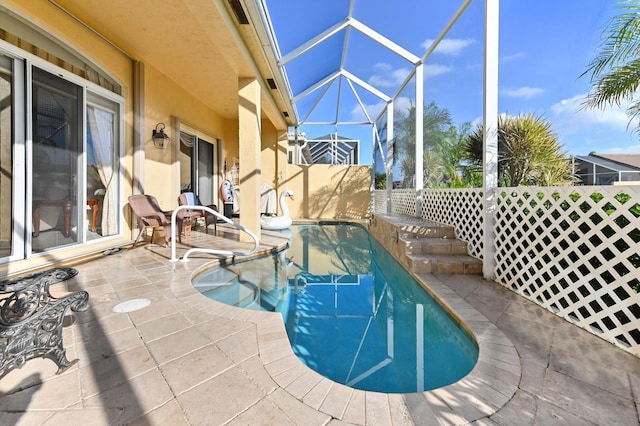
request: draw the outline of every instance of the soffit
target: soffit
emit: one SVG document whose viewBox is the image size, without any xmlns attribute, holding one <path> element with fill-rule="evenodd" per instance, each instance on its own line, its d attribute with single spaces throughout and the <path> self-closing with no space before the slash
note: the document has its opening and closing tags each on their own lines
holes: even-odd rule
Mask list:
<svg viewBox="0 0 640 426">
<path fill-rule="evenodd" d="M 107 3 L 102 0 L 56 0 L 55 3 L 118 46 L 134 59 L 150 64 L 224 118 L 229 119 L 238 118 L 238 78 L 255 76 L 251 60 L 257 57 L 256 63 L 266 64 L 266 60 L 260 57 L 260 51 L 250 51 L 249 59 L 238 46 L 238 40 L 228 23 L 236 24 L 234 17 L 221 14 L 213 1 L 192 0 L 174 1 L 142 0 L 111 0 Z M 280 111 L 285 110 L 285 106 L 269 100 L 268 96 L 262 95 L 262 112 L 278 127 L 283 125 Z M 240 37 L 255 50 L 259 43 L 253 41 L 251 33 L 246 31 Z"/>
</svg>

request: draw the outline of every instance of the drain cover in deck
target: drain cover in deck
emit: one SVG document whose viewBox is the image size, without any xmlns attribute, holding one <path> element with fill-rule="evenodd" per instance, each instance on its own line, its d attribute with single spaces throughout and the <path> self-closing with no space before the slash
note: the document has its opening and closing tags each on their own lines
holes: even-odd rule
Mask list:
<svg viewBox="0 0 640 426">
<path fill-rule="evenodd" d="M 135 311 L 146 307 L 150 305 L 151 301 L 148 299 L 131 299 L 121 303 L 117 305 L 113 308 L 113 312 L 122 313 L 126 313 Z"/>
</svg>

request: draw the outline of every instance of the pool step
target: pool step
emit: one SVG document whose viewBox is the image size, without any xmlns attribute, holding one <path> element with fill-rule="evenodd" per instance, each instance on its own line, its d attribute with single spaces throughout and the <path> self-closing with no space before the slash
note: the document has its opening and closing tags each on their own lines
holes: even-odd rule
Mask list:
<svg viewBox="0 0 640 426">
<path fill-rule="evenodd" d="M 468 254 L 468 246 L 466 242 L 455 239 L 445 238 L 400 238 L 404 242 L 407 255 L 434 254 L 443 254 L 464 255 Z"/>
<path fill-rule="evenodd" d="M 482 261 L 467 255 L 452 255 L 430 254 L 428 255 L 408 255 L 409 264 L 415 274 L 429 273 L 450 274 L 482 275 Z"/>
<path fill-rule="evenodd" d="M 450 226 L 409 216 L 397 215 L 375 215 L 371 222 L 370 230 L 372 234 L 400 263 L 416 274 L 429 273 L 482 275 L 482 261 L 468 255 L 467 243 L 455 238 L 455 229 Z"/>
</svg>

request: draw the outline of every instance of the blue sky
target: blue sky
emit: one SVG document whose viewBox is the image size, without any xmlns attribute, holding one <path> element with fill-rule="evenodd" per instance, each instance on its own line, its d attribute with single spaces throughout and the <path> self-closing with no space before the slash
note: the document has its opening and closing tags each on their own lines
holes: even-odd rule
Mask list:
<svg viewBox="0 0 640 426">
<path fill-rule="evenodd" d="M 640 137 L 629 122 L 623 107 L 600 111 L 585 110 L 580 106 L 590 87 L 589 77 L 580 77 L 597 51 L 601 35 L 611 17 L 620 12 L 614 0 L 500 0 L 500 27 L 499 110 L 501 114 L 533 113 L 549 120 L 568 154 L 585 155 L 593 151 L 600 153 L 640 153 Z M 425 63 L 425 103 L 433 102 L 450 112 L 456 123 L 480 121 L 482 116 L 482 98 L 483 0 L 475 0 Z M 354 18 L 418 57 L 423 55 L 459 6 L 460 2 L 447 0 L 428 2 L 412 0 L 355 0 Z M 348 0 L 299 0 L 293 3 L 280 0 L 266 0 L 281 52 L 285 55 L 315 35 L 347 16 Z M 345 57 L 345 69 L 385 93 L 393 96 L 413 66 L 356 31 L 351 31 Z M 288 65 L 288 76 L 295 95 L 310 84 L 338 69 L 345 38 L 338 35 Z M 314 108 L 307 121 L 331 120 L 335 115 L 338 84 L 334 84 L 319 102 L 320 89 L 297 105 L 302 119 Z M 341 120 L 358 121 L 366 116 L 350 89 L 344 82 L 340 89 L 342 99 L 338 114 Z M 347 126 L 338 128 L 339 135 L 362 140 L 361 163 L 370 164 L 371 129 L 363 126 Z M 376 116 L 384 104 L 379 98 L 356 86 L 355 91 L 370 115 Z M 307 126 L 302 128 L 311 138 L 335 131 L 335 126 Z M 405 107 L 411 103 L 414 85 L 410 84 L 397 101 L 397 107 Z"/>
</svg>

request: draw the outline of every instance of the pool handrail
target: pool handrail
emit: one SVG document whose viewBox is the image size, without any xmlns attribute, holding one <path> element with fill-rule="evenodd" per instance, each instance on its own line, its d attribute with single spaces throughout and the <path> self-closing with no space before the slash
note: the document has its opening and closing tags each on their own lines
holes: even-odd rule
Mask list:
<svg viewBox="0 0 640 426">
<path fill-rule="evenodd" d="M 171 235 L 175 235 L 176 231 L 176 221 L 177 215 L 180 210 L 201 210 L 214 215 L 218 218 L 232 225 L 237 229 L 246 233 L 254 240 L 254 246 L 251 251 L 245 252 L 240 252 L 225 250 L 198 248 L 191 248 L 185 253 L 181 260 L 183 262 L 187 262 L 190 254 L 194 252 L 199 252 L 211 254 L 219 254 L 227 256 L 248 256 L 254 254 L 257 250 L 259 246 L 259 242 L 257 236 L 249 230 L 216 211 L 206 206 L 186 205 L 180 205 L 172 212 L 171 219 Z M 176 262 L 179 260 L 176 256 L 176 237 L 171 238 L 171 262 Z"/>
</svg>

